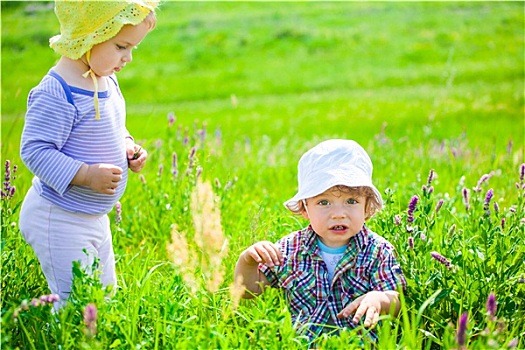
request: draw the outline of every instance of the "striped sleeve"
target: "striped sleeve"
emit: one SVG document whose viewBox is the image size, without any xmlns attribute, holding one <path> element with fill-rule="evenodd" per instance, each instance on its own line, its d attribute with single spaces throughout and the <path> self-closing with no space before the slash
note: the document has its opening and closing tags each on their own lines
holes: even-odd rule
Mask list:
<svg viewBox="0 0 525 350">
<path fill-rule="evenodd" d="M 24 128 L 22 135 L 20 154 L 23 162 L 32 173 L 61 195 L 65 193 L 71 181 L 83 163 L 61 152 L 61 150 L 68 138 L 76 118 L 76 108 L 63 97 L 50 91 L 45 91 L 38 89 L 34 89 L 29 96 Z"/>
</svg>

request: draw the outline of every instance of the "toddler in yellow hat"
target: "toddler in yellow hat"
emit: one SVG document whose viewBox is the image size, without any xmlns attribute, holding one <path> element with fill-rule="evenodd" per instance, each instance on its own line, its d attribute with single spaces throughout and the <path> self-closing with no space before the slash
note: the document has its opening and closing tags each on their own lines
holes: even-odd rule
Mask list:
<svg viewBox="0 0 525 350">
<path fill-rule="evenodd" d="M 29 95 L 21 144 L 21 158 L 29 170 L 35 175 L 32 186 L 25 197 L 20 214 L 20 229 L 26 241 L 31 245 L 37 256 L 52 293 L 59 295 L 61 302 L 56 305 L 56 309 L 66 301 L 71 290 L 72 276 L 72 262 L 80 260 L 84 266 L 91 267 L 96 259 L 101 272 L 100 276 L 102 284 L 116 286 L 115 263 L 108 214 L 123 195 L 127 183 L 128 171 L 141 172 L 147 158 L 147 152 L 136 144 L 126 128 L 126 116 L 125 103 L 115 74 L 132 61 L 132 51 L 156 25 L 155 11 L 159 1 L 136 0 L 116 1 L 70 1 L 55 1 L 55 12 L 60 23 L 60 34 L 50 39 L 50 45 L 61 57 Z"/>
</svg>

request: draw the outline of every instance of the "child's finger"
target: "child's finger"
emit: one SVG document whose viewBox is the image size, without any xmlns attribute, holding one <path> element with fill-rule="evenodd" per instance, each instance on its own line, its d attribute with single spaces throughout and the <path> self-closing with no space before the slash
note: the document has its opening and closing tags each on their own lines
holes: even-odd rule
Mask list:
<svg viewBox="0 0 525 350">
<path fill-rule="evenodd" d="M 376 325 L 374 324 L 377 324 L 379 318 L 379 314 L 377 310 L 373 307 L 369 307 L 366 313 L 366 317 L 364 322 L 364 326 L 367 327 L 372 327 Z"/>
<path fill-rule="evenodd" d="M 338 318 L 346 318 L 350 316 L 355 311 L 359 304 L 354 301 L 348 305 L 340 312 L 337 315 Z"/>
</svg>

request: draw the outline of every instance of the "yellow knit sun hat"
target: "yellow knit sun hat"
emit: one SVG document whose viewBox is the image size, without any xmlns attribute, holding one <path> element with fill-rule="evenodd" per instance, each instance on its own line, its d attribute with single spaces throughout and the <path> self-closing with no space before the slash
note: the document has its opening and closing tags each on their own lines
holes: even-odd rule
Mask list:
<svg viewBox="0 0 525 350">
<path fill-rule="evenodd" d="M 55 12 L 60 24 L 60 34 L 50 38 L 50 47 L 59 54 L 72 59 L 79 59 L 95 45 L 106 41 L 117 35 L 123 26 L 127 24 L 136 25 L 142 22 L 150 12 L 158 6 L 159 0 L 134 0 L 112 1 L 99 1 L 57 0 L 55 3 Z"/>
</svg>

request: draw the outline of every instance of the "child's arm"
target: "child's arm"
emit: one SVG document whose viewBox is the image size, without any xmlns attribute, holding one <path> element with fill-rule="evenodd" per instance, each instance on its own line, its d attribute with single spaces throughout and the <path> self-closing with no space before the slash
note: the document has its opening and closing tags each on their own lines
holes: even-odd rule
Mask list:
<svg viewBox="0 0 525 350">
<path fill-rule="evenodd" d="M 343 309 L 337 316 L 339 318 L 345 318 L 354 314 L 352 322 L 359 323 L 360 319 L 365 315 L 364 326 L 367 327 L 372 327 L 376 325 L 379 319 L 379 314 L 386 314 L 390 313 L 395 317 L 399 312 L 400 308 L 399 293 L 395 291 L 371 291 L 357 298 Z"/>
<path fill-rule="evenodd" d="M 270 267 L 283 264 L 283 256 L 278 246 L 268 241 L 263 241 L 254 244 L 241 253 L 236 265 L 234 275 L 234 280 L 237 281 L 240 277 L 242 283 L 246 289 L 243 298 L 251 298 L 262 293 L 263 292 L 262 287 L 267 286 L 270 284 L 265 275 L 259 271 L 258 266 L 260 262 Z"/>
<path fill-rule="evenodd" d="M 115 194 L 118 184 L 122 178 L 122 169 L 117 166 L 109 164 L 96 164 L 88 165 L 83 163 L 71 181 L 71 185 L 87 186 L 97 192 L 105 194 Z"/>
</svg>

